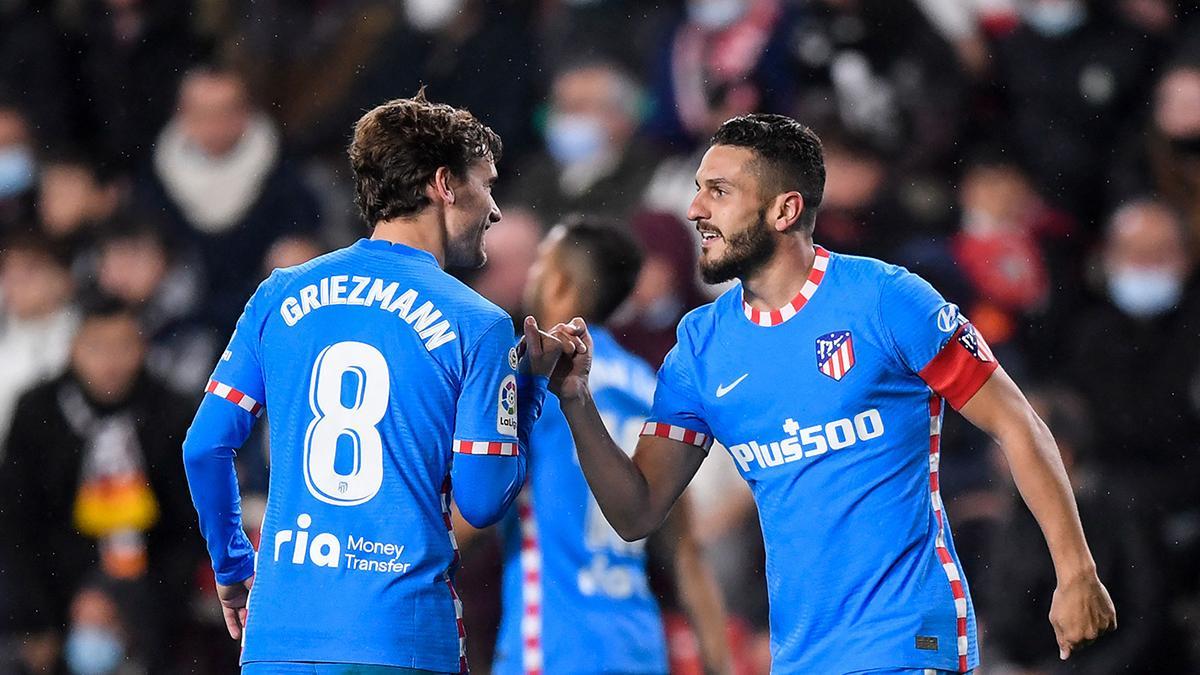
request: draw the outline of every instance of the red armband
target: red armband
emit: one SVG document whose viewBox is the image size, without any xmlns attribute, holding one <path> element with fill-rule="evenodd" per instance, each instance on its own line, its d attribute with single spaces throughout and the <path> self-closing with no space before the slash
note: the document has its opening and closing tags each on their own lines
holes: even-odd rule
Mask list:
<svg viewBox="0 0 1200 675">
<path fill-rule="evenodd" d="M 998 367 L 998 363 L 983 338 L 971 323 L 964 323 L 941 350 L 918 374 L 936 393 L 944 398 L 957 411 L 970 400 Z"/>
</svg>

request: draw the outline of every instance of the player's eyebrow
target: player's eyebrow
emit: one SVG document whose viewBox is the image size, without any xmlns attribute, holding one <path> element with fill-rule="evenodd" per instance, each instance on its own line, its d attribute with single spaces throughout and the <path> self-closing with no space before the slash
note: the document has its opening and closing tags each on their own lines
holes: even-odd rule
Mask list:
<svg viewBox="0 0 1200 675">
<path fill-rule="evenodd" d="M 729 180 L 723 177 L 719 177 L 715 178 L 708 178 L 704 180 L 705 187 L 731 186 L 732 184 Z M 699 190 L 700 186 L 699 181 L 694 182 Z"/>
</svg>

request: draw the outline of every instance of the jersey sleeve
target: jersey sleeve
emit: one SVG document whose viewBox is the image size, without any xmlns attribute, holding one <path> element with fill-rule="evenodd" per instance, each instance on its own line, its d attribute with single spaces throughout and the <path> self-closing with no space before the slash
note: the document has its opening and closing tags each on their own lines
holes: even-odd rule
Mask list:
<svg viewBox="0 0 1200 675">
<path fill-rule="evenodd" d="M 493 322 L 467 355 L 461 388 L 457 403 L 453 450 L 461 454 L 513 456 L 518 454 L 518 390 L 516 341 L 511 322 L 506 317 Z"/>
<path fill-rule="evenodd" d="M 264 410 L 265 398 L 259 346 L 263 318 L 258 309 L 266 303 L 262 298 L 267 285 L 265 281 L 247 304 L 228 346 L 218 362 L 182 448 L 186 477 L 217 580 L 221 584 L 236 584 L 252 575 L 254 568 L 254 551 L 243 529 L 240 505 L 240 496 L 234 464 L 236 453 L 251 433 L 255 420 Z"/>
<path fill-rule="evenodd" d="M 690 354 L 686 349 L 681 330 L 681 340 L 668 354 L 659 370 L 650 414 L 641 432 L 641 436 L 655 436 L 668 438 L 698 447 L 707 453 L 713 442 L 712 433 L 704 419 L 690 360 Z"/>
<path fill-rule="evenodd" d="M 998 363 L 982 336 L 953 303 L 947 302 L 932 286 L 915 274 L 904 272 L 885 281 L 882 288 L 879 311 L 884 330 L 891 340 L 897 356 L 904 368 L 920 377 L 935 392 L 957 410 L 968 402 L 998 367 Z"/>
</svg>

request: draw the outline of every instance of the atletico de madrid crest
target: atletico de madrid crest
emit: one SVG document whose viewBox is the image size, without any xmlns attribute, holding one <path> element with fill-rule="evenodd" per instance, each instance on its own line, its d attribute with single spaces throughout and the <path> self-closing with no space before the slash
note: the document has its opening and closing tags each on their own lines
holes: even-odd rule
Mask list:
<svg viewBox="0 0 1200 675">
<path fill-rule="evenodd" d="M 821 373 L 839 382 L 855 364 L 852 337 L 850 331 L 835 331 L 821 336 L 816 339 L 817 366 Z"/>
</svg>

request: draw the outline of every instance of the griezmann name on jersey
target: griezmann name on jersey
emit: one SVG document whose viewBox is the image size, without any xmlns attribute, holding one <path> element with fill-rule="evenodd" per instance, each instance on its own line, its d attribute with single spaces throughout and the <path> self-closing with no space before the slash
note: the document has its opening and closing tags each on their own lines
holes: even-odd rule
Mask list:
<svg viewBox="0 0 1200 675">
<path fill-rule="evenodd" d="M 244 640 L 243 663 L 291 661 L 379 664 L 451 673 L 466 668 L 460 604 L 451 583 L 459 555 L 449 527 L 450 477 L 454 453 L 517 455 L 516 353 L 512 323 L 507 314 L 440 269 L 430 253 L 382 241 L 364 240 L 299 266 L 274 272 L 252 296 L 207 391 L 258 415 L 264 406 L 269 411 L 271 468 L 268 500 Z M 206 531 L 220 581 L 224 577 L 218 559 L 243 560 L 220 550 Z M 192 488 L 198 502 L 204 491 Z"/>
<path fill-rule="evenodd" d="M 563 674 L 602 673 L 664 673 L 668 671 L 665 637 L 657 602 L 647 583 L 644 542 L 624 542 L 603 516 L 579 466 L 570 430 L 556 398 L 550 394 L 532 434 L 528 484 L 518 499 L 517 510 L 502 522 L 504 557 L 502 616 L 493 671 L 498 675 L 518 675 L 531 672 Z M 622 348 L 604 328 L 592 327 L 594 346 L 590 384 L 599 413 L 611 435 L 631 454 L 650 409 L 655 381 L 652 368 Z"/>
<path fill-rule="evenodd" d="M 902 667 L 966 671 L 979 663 L 973 608 L 940 499 L 938 476 L 943 401 L 957 408 L 967 403 L 998 365 L 974 327 L 927 283 L 906 270 L 870 259 L 829 253 L 818 246 L 814 268 L 800 296 L 780 311 L 762 312 L 746 305 L 739 286 L 686 316 L 678 329 L 679 341 L 660 369 L 652 414 L 643 433 L 670 437 L 704 447 L 716 436 L 752 489 L 759 511 L 765 545 L 774 673 L 826 673 Z"/>
</svg>

